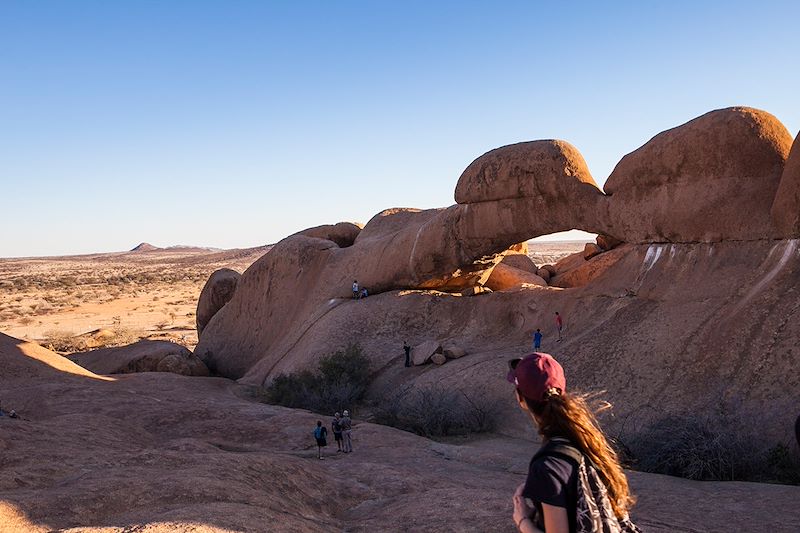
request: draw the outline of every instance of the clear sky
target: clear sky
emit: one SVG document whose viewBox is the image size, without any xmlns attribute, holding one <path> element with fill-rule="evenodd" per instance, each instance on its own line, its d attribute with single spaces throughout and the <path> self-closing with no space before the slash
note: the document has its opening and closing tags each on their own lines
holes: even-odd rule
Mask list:
<svg viewBox="0 0 800 533">
<path fill-rule="evenodd" d="M 145 241 L 161 246 L 187 244 L 231 248 L 271 243 L 303 228 L 345 220 L 365 222 L 378 211 L 395 206 L 428 208 L 451 205 L 457 177 L 473 159 L 492 148 L 524 140 L 559 137 L 579 147 L 601 186 L 617 161 L 661 131 L 723 106 L 747 105 L 773 112 L 795 136 L 800 128 L 800 2 L 551 2 L 528 2 L 164 1 L 1 1 L 0 12 L 0 257 L 121 251 Z"/>
</svg>

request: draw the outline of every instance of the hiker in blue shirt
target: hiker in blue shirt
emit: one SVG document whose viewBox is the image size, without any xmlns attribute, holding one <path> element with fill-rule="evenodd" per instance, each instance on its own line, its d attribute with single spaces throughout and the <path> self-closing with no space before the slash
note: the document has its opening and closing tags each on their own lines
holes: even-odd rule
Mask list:
<svg viewBox="0 0 800 533">
<path fill-rule="evenodd" d="M 534 351 L 538 351 L 540 349 L 543 336 L 538 327 L 533 335 L 533 349 Z"/>
<path fill-rule="evenodd" d="M 317 421 L 317 425 L 313 432 L 315 437 L 318 448 L 318 459 L 322 460 L 321 449 L 327 446 L 327 427 L 323 426 L 321 421 Z"/>
</svg>

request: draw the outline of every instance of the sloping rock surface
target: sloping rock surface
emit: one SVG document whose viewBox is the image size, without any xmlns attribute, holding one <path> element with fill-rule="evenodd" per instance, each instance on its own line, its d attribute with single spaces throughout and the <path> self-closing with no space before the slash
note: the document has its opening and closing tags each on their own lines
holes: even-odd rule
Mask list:
<svg viewBox="0 0 800 533">
<path fill-rule="evenodd" d="M 438 443 L 397 430 L 362 422 L 354 412 L 354 453 L 345 455 L 325 450 L 326 460 L 319 462 L 311 431 L 317 419 L 328 421 L 327 416 L 256 403 L 248 389 L 222 378 L 198 378 L 156 373 L 120 375 L 109 381 L 69 372 L 55 379 L 48 364 L 47 377 L 0 373 L 3 405 L 21 413 L 25 419 L 0 418 L 0 529 L 3 533 L 63 531 L 68 533 L 179 532 L 316 532 L 322 530 L 363 532 L 408 530 L 419 531 L 512 532 L 510 495 L 527 474 L 528 461 L 537 447 L 530 428 L 523 440 L 494 436 L 455 443 Z M 631 487 L 640 500 L 631 515 L 643 530 L 657 532 L 692 531 L 729 532 L 733 522 L 742 531 L 792 531 L 800 520 L 799 487 L 742 483 L 693 482 L 664 476 L 630 473 Z M 39 352 L 28 362 L 28 344 L 0 336 L 0 364 L 4 368 L 41 368 L 43 359 L 55 361 L 58 354 Z M 430 366 L 405 371 L 448 371 L 470 355 L 440 367 Z M 525 416 L 517 410 L 510 416 L 524 424 Z"/>
</svg>

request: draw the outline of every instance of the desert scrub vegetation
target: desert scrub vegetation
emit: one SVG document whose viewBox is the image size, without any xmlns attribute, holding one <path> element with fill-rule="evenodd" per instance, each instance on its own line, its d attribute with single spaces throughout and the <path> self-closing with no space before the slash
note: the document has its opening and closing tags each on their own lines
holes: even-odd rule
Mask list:
<svg viewBox="0 0 800 533">
<path fill-rule="evenodd" d="M 431 385 L 422 387 L 405 387 L 384 396 L 377 401 L 375 407 L 375 422 L 412 432 L 430 438 L 488 432 L 494 430 L 498 412 L 497 403 L 488 396 L 483 394 L 468 395 L 462 391 L 440 385 Z"/>
<path fill-rule="evenodd" d="M 77 335 L 70 331 L 52 329 L 44 332 L 39 344 L 53 351 L 66 354 L 102 348 L 128 345 L 147 337 L 146 333 L 142 330 L 119 327 L 112 330 L 100 330 L 92 333 Z"/>
<path fill-rule="evenodd" d="M 330 412 L 348 409 L 362 400 L 369 382 L 370 370 L 370 362 L 358 345 L 350 345 L 346 349 L 334 352 L 321 358 L 315 371 L 305 370 L 298 373 L 278 375 L 263 391 L 262 396 L 267 403 L 277 404 L 288 407 L 307 409 L 318 412 Z"/>
<path fill-rule="evenodd" d="M 793 484 L 800 484 L 800 455 L 794 443 L 765 442 L 757 428 L 743 427 L 741 421 L 733 416 L 718 413 L 713 416 L 682 417 L 676 416 L 665 417 L 650 426 L 627 437 L 618 439 L 631 467 L 641 471 L 665 474 L 696 480 L 737 481 L 751 481 Z"/>
</svg>

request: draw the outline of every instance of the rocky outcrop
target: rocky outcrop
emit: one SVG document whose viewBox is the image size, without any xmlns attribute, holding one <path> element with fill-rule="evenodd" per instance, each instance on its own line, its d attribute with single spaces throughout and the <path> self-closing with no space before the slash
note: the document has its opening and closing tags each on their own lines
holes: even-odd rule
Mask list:
<svg viewBox="0 0 800 533">
<path fill-rule="evenodd" d="M 596 238 L 596 242 L 599 247 L 603 250 L 610 250 L 619 245 L 623 243 L 621 240 L 611 236 L 602 234 L 598 234 Z"/>
<path fill-rule="evenodd" d="M 771 210 L 772 219 L 780 236 L 786 238 L 793 238 L 800 237 L 800 135 L 798 135 L 793 144 L 784 168 Z"/>
<path fill-rule="evenodd" d="M 531 258 L 526 254 L 515 253 L 513 254 L 506 254 L 503 258 L 500 263 L 507 266 L 531 273 L 536 274 L 538 268 Z"/>
<path fill-rule="evenodd" d="M 610 195 L 608 221 L 610 233 L 628 242 L 712 242 L 724 240 L 749 240 L 771 238 L 777 235 L 769 215 L 792 140 L 786 128 L 769 113 L 746 107 L 734 107 L 714 111 L 657 135 L 640 148 L 622 158 L 605 183 L 605 192 Z"/>
<path fill-rule="evenodd" d="M 507 265 L 502 262 L 494 267 L 487 281 L 485 286 L 493 291 L 512 290 L 522 288 L 526 286 L 547 286 L 547 282 L 536 274 Z"/>
<path fill-rule="evenodd" d="M 341 222 L 334 225 L 324 225 L 304 230 L 298 233 L 301 235 L 329 240 L 336 243 L 340 247 L 345 248 L 353 245 L 361 230 L 361 225 L 348 222 Z"/>
<path fill-rule="evenodd" d="M 224 268 L 213 272 L 207 281 L 201 292 L 198 302 L 196 314 L 196 325 L 199 337 L 210 320 L 234 295 L 241 274 L 231 269 Z"/>
<path fill-rule="evenodd" d="M 206 366 L 186 348 L 177 344 L 167 341 L 142 340 L 130 345 L 96 350 L 68 355 L 69 359 L 80 366 L 97 374 L 122 374 L 142 372 L 168 372 L 190 376 L 208 376 L 209 372 Z"/>
<path fill-rule="evenodd" d="M 588 198 L 594 197 L 596 185 L 580 152 L 568 142 L 557 140 L 540 140 L 514 144 L 492 150 L 473 161 L 461 175 L 455 189 L 455 199 L 458 204 L 465 204 L 509 199 L 542 197 L 547 200 L 562 203 L 568 198 L 578 201 L 588 193 Z"/>
<path fill-rule="evenodd" d="M 463 357 L 467 353 L 464 348 L 451 342 L 444 344 L 442 354 L 448 359 L 457 359 Z"/>
<path fill-rule="evenodd" d="M 296 370 L 301 363 L 290 356 L 318 324 L 335 315 L 342 331 L 357 331 L 365 325 L 350 318 L 371 304 L 349 298 L 353 279 L 370 291 L 369 303 L 400 290 L 406 303 L 412 294 L 428 288 L 432 298 L 445 298 L 444 292 L 492 299 L 492 286 L 502 292 L 496 297 L 515 298 L 506 289 L 525 286 L 522 278 L 536 274 L 509 264 L 509 249 L 532 237 L 577 228 L 595 232 L 603 236 L 587 256 L 581 253 L 540 269 L 536 284 L 577 288 L 603 277 L 628 244 L 650 239 L 689 241 L 753 237 L 770 233 L 764 197 L 774 193 L 788 148 L 785 129 L 771 115 L 743 107 L 713 112 L 660 135 L 622 160 L 606 186 L 613 196 L 606 196 L 595 186 L 582 158 L 572 146 L 561 141 L 541 141 L 501 147 L 478 158 L 463 173 L 456 190 L 458 204 L 442 209 L 421 210 L 400 208 L 386 210 L 373 217 L 354 239 L 352 246 L 342 247 L 314 231 L 285 238 L 244 273 L 233 297 L 208 324 L 195 351 L 215 373 L 261 385 L 277 372 Z M 508 324 L 526 324 L 521 311 L 509 303 Z M 325 342 L 320 337 L 319 347 L 308 352 L 307 359 L 319 358 Z M 616 287 L 621 295 L 636 291 L 634 278 L 629 287 Z M 501 282 L 503 272 L 516 274 L 513 283 Z M 548 293 L 561 291 L 533 290 L 520 292 Z M 373 328 L 391 328 L 392 321 Z M 748 197 L 746 209 L 739 196 Z M 750 223 L 750 211 L 758 211 Z M 731 222 L 735 210 L 739 220 Z"/>
<path fill-rule="evenodd" d="M 598 255 L 604 251 L 600 246 L 594 243 L 586 243 L 584 248 L 583 255 L 584 259 L 588 261 L 590 259 Z"/>
<path fill-rule="evenodd" d="M 442 354 L 442 346 L 436 341 L 428 340 L 412 348 L 411 355 L 411 359 L 414 365 L 417 366 L 423 365 L 429 362 L 434 354 Z"/>
</svg>

